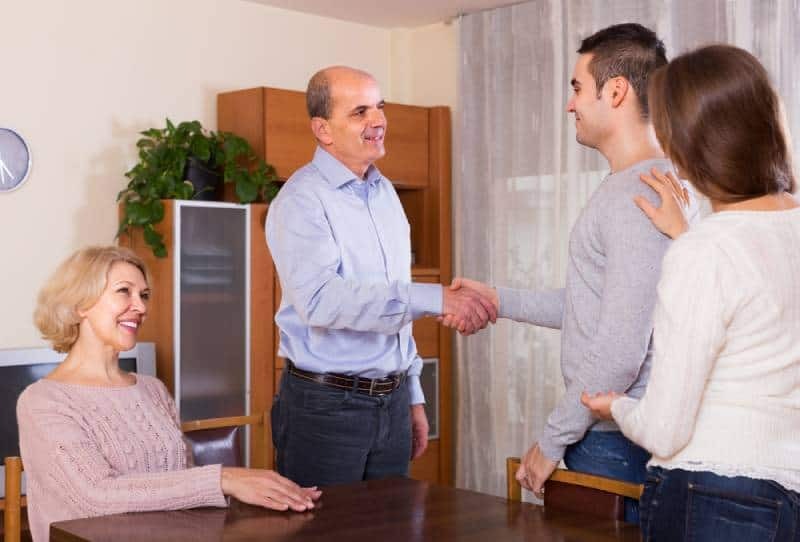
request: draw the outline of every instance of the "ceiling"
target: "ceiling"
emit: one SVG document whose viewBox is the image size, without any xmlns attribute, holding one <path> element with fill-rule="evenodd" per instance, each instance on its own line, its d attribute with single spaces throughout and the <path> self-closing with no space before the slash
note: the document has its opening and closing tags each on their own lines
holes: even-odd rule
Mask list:
<svg viewBox="0 0 800 542">
<path fill-rule="evenodd" d="M 248 0 L 260 4 L 373 26 L 391 28 L 411 28 L 436 23 L 449 21 L 459 15 L 519 3 L 521 0 L 333 0 Z"/>
</svg>

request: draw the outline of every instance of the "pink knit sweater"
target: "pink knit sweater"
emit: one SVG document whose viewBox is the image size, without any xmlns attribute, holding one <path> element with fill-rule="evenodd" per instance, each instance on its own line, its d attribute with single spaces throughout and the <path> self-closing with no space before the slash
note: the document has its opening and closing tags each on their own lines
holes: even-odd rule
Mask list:
<svg viewBox="0 0 800 542">
<path fill-rule="evenodd" d="M 191 468 L 191 456 L 183 439 L 174 403 L 164 385 L 153 377 L 138 375 L 134 386 L 105 388 L 70 384 L 44 379 L 32 384 L 20 395 L 17 406 L 21 453 L 27 477 L 28 514 L 34 542 L 49 541 L 49 524 L 56 521 L 128 512 L 182 509 L 203 506 L 225 507 L 226 503 L 221 490 L 221 465 Z"/>
</svg>

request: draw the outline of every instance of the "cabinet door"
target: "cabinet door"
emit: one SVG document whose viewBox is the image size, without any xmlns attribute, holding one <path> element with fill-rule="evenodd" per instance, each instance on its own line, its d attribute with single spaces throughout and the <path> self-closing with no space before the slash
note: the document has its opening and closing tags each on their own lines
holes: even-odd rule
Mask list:
<svg viewBox="0 0 800 542">
<path fill-rule="evenodd" d="M 397 187 L 424 187 L 428 185 L 429 172 L 428 123 L 428 109 L 424 107 L 386 103 L 385 112 L 387 119 L 386 156 L 377 162 L 378 167 Z"/>
<path fill-rule="evenodd" d="M 310 127 L 310 120 L 307 113 L 305 99 L 305 93 L 301 92 L 270 88 L 264 88 L 264 94 L 265 154 L 266 160 L 274 166 L 279 177 L 286 180 L 298 169 L 312 160 L 316 146 L 316 142 Z"/>
<path fill-rule="evenodd" d="M 247 232 L 249 217 L 245 206 L 202 205 L 190 202 L 180 202 L 177 222 L 179 245 L 177 264 L 179 275 L 178 317 L 176 321 L 177 343 L 175 394 L 183 421 L 242 415 L 246 414 L 247 368 L 249 363 L 247 298 L 249 294 L 247 260 Z"/>
</svg>

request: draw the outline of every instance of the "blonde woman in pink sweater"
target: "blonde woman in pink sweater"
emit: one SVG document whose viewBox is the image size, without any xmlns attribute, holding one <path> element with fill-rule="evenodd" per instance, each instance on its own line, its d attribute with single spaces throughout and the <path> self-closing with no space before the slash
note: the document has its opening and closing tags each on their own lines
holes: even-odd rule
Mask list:
<svg viewBox="0 0 800 542">
<path fill-rule="evenodd" d="M 76 252 L 57 269 L 40 293 L 35 314 L 36 326 L 56 350 L 69 353 L 66 358 L 50 375 L 28 387 L 19 397 L 17 408 L 21 453 L 27 474 L 28 515 L 34 541 L 48 541 L 50 522 L 118 513 L 226 505 L 225 494 L 244 502 L 277 510 L 304 511 L 313 508 L 321 493 L 315 488 L 303 488 L 270 470 L 220 467 L 216 465 L 192 467 L 191 453 L 183 440 L 175 405 L 164 385 L 156 378 L 124 372 L 118 367 L 118 354 L 136 345 L 137 332 L 146 315 L 150 293 L 148 273 L 142 261 L 126 248 L 112 247 L 90 247 Z"/>
</svg>

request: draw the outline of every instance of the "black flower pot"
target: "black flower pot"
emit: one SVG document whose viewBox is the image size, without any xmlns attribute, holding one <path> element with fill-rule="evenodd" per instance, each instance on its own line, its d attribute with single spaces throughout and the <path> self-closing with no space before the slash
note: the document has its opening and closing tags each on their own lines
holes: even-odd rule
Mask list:
<svg viewBox="0 0 800 542">
<path fill-rule="evenodd" d="M 205 163 L 194 157 L 189 157 L 187 161 L 184 178 L 190 181 L 194 187 L 195 194 L 192 199 L 196 200 L 211 201 L 215 201 L 220 199 L 221 188 L 223 183 L 223 175 L 219 172 L 208 167 Z"/>
</svg>

